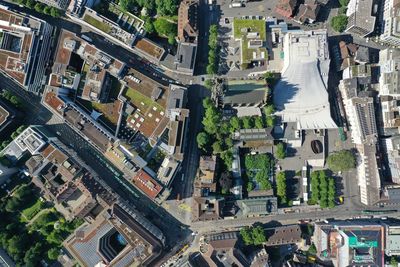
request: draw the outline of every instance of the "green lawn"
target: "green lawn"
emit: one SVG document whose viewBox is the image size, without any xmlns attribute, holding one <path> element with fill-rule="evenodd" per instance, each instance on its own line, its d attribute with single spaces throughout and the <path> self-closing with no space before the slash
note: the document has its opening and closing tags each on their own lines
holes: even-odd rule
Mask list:
<svg viewBox="0 0 400 267">
<path fill-rule="evenodd" d="M 155 106 L 160 110 L 164 110 L 164 108 L 154 101 L 148 97 L 131 88 L 127 87 L 126 92 L 125 90 L 125 95 L 130 101 L 133 105 L 140 109 L 144 112 L 143 108 L 146 108 L 146 110 L 151 107 Z"/>
<path fill-rule="evenodd" d="M 44 204 L 40 199 L 37 199 L 35 203 L 31 206 L 25 209 L 21 212 L 25 218 L 29 221 L 30 220 L 43 208 Z"/>
<path fill-rule="evenodd" d="M 111 27 L 104 23 L 88 15 L 85 15 L 84 17 L 84 21 L 95 27 L 100 30 L 108 34 L 111 30 Z"/>
<path fill-rule="evenodd" d="M 266 24 L 264 20 L 257 20 L 245 19 L 235 18 L 233 24 L 234 30 L 234 38 L 237 39 L 241 38 L 244 34 L 242 31 L 243 28 L 250 28 L 249 32 L 258 32 L 260 36 L 260 39 L 264 41 L 266 40 Z"/>
<path fill-rule="evenodd" d="M 260 55 L 263 51 L 265 54 L 265 58 L 268 58 L 268 53 L 265 47 L 263 47 L 252 49 L 248 49 L 248 45 L 247 32 L 259 32 L 259 39 L 266 41 L 266 26 L 265 21 L 261 20 L 255 20 L 235 18 L 234 21 L 234 39 L 242 39 L 241 43 L 242 63 L 250 63 L 253 58 L 253 52 L 257 52 L 257 55 Z M 242 29 L 249 29 L 246 31 L 242 32 Z"/>
</svg>

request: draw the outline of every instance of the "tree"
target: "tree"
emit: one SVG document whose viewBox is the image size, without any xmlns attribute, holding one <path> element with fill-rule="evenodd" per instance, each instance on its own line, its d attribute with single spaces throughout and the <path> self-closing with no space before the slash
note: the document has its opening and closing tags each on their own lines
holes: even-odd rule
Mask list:
<svg viewBox="0 0 400 267">
<path fill-rule="evenodd" d="M 394 256 L 392 256 L 390 260 L 390 263 L 392 267 L 397 267 L 398 265 L 398 259 Z"/>
<path fill-rule="evenodd" d="M 342 171 L 346 171 L 355 167 L 356 163 L 356 159 L 354 154 L 351 151 L 347 150 L 341 150 L 341 151 L 330 154 L 327 159 L 327 163 L 330 169 L 335 172 Z"/>
<path fill-rule="evenodd" d="M 146 15 L 144 27 L 145 31 L 149 34 L 153 34 L 155 32 L 155 28 L 153 24 L 153 19 L 151 17 L 147 16 Z"/>
<path fill-rule="evenodd" d="M 216 154 L 223 152 L 223 143 L 221 141 L 217 141 L 215 142 L 214 142 L 212 146 L 213 150 L 213 153 Z"/>
<path fill-rule="evenodd" d="M 260 225 L 254 227 L 250 227 L 246 226 L 240 230 L 240 235 L 242 239 L 246 245 L 260 245 L 266 242 L 267 240 L 264 228 Z"/>
<path fill-rule="evenodd" d="M 226 166 L 229 170 L 232 168 L 233 158 L 233 154 L 231 150 L 229 150 L 222 152 L 220 155 L 220 156 Z"/>
<path fill-rule="evenodd" d="M 204 126 L 205 133 L 206 132 L 210 134 L 214 134 L 217 133 L 218 129 L 219 123 L 221 120 L 221 115 L 218 111 L 214 106 L 210 106 L 212 107 L 207 108 L 205 112 L 205 115 L 202 121 L 202 123 Z"/>
<path fill-rule="evenodd" d="M 177 25 L 169 21 L 164 18 L 158 18 L 153 22 L 154 28 L 158 35 L 166 37 L 174 36 L 174 38 L 177 34 Z"/>
<path fill-rule="evenodd" d="M 248 182 L 246 187 L 247 191 L 248 192 L 252 191 L 254 188 L 254 186 L 253 182 L 249 181 L 251 182 Z"/>
<path fill-rule="evenodd" d="M 331 19 L 331 27 L 337 32 L 342 32 L 346 29 L 348 21 L 348 19 L 346 15 L 337 15 Z"/>
<path fill-rule="evenodd" d="M 36 244 L 30 247 L 26 252 L 24 257 L 24 261 L 26 265 L 27 266 L 31 266 L 33 267 L 41 265 L 39 263 L 42 257 L 41 258 L 41 253 L 43 248 L 41 243 L 36 243 Z"/>
<path fill-rule="evenodd" d="M 264 112 L 266 116 L 268 116 L 272 115 L 275 111 L 274 105 L 272 104 L 270 104 L 264 107 Z"/>
<path fill-rule="evenodd" d="M 253 228 L 252 231 L 253 244 L 256 245 L 260 245 L 267 241 L 266 239 L 265 232 L 262 226 L 257 226 Z"/>
<path fill-rule="evenodd" d="M 48 253 L 48 258 L 51 260 L 57 260 L 59 255 L 59 249 L 57 248 L 52 248 L 48 251 L 47 255 Z"/>
<path fill-rule="evenodd" d="M 176 34 L 172 33 L 169 33 L 168 36 L 168 42 L 170 45 L 174 45 L 176 43 L 176 39 L 175 38 Z"/>
<path fill-rule="evenodd" d="M 207 97 L 205 98 L 204 98 L 202 103 L 205 110 L 206 109 L 207 109 L 215 105 L 213 103 L 211 99 L 212 98 Z"/>
<path fill-rule="evenodd" d="M 61 17 L 61 13 L 60 10 L 54 7 L 51 7 L 50 14 L 52 17 L 57 18 Z"/>
<path fill-rule="evenodd" d="M 213 84 L 214 86 L 214 81 L 211 79 L 206 79 L 204 83 L 204 85 L 207 89 L 212 90 Z"/>
<path fill-rule="evenodd" d="M 263 129 L 264 127 L 264 122 L 262 118 L 263 117 L 257 116 L 254 121 L 255 128 L 259 129 Z"/>
<path fill-rule="evenodd" d="M 273 86 L 274 86 L 276 82 L 276 78 L 274 73 L 268 72 L 267 72 L 264 74 L 264 78 L 268 85 L 272 87 Z"/>
<path fill-rule="evenodd" d="M 156 0 L 155 2 L 157 10 L 157 14 L 163 16 L 168 15 L 166 16 L 171 16 L 176 15 L 178 6 L 178 4 L 177 0 Z"/>
<path fill-rule="evenodd" d="M 35 11 L 40 12 L 38 13 L 43 13 L 44 6 L 43 4 L 38 2 L 39 3 L 36 3 L 34 7 Z"/>
<path fill-rule="evenodd" d="M 254 126 L 254 122 L 252 117 L 247 116 L 243 118 L 242 121 L 243 127 L 246 129 L 252 129 Z"/>
<path fill-rule="evenodd" d="M 349 3 L 349 0 L 339 0 L 339 4 L 343 7 L 347 7 Z"/>
<path fill-rule="evenodd" d="M 206 73 L 210 75 L 216 74 L 217 73 L 217 69 L 215 64 L 211 64 L 211 63 L 207 65 L 206 69 Z"/>
<path fill-rule="evenodd" d="M 205 150 L 208 145 L 210 142 L 210 136 L 205 132 L 200 132 L 197 136 L 196 140 L 199 148 Z"/>
<path fill-rule="evenodd" d="M 318 203 L 319 198 L 319 172 L 315 171 L 311 173 L 311 189 L 312 195 L 311 193 L 311 198 L 314 203 Z"/>
<path fill-rule="evenodd" d="M 266 169 L 261 169 L 261 170 L 257 172 L 255 178 L 259 185 L 261 190 L 268 190 L 272 188 L 271 184 L 269 180 L 269 171 Z"/>
<path fill-rule="evenodd" d="M 277 195 L 279 198 L 281 204 L 286 204 L 287 202 L 286 182 L 286 173 L 284 172 L 279 172 L 276 178 L 277 182 Z"/>
<path fill-rule="evenodd" d="M 308 250 L 308 253 L 314 255 L 317 253 L 316 247 L 314 243 L 312 243 Z"/>
<path fill-rule="evenodd" d="M 36 3 L 34 0 L 27 0 L 26 2 L 26 6 L 31 9 L 34 8 L 34 7 Z"/>
<path fill-rule="evenodd" d="M 239 118 L 235 116 L 231 118 L 229 122 L 231 127 L 231 131 L 232 133 L 240 129 L 241 127 L 241 122 Z"/>
<path fill-rule="evenodd" d="M 266 116 L 266 120 L 265 123 L 267 127 L 271 127 L 274 126 L 275 121 L 275 117 L 271 115 L 270 116 Z"/>
<path fill-rule="evenodd" d="M 247 226 L 240 229 L 240 235 L 242 239 L 246 245 L 250 245 L 254 243 L 253 242 L 252 232 L 250 228 L 250 227 Z"/>
<path fill-rule="evenodd" d="M 285 145 L 282 143 L 278 143 L 276 147 L 276 151 L 275 156 L 279 159 L 284 159 L 286 156 L 286 152 Z"/>
</svg>

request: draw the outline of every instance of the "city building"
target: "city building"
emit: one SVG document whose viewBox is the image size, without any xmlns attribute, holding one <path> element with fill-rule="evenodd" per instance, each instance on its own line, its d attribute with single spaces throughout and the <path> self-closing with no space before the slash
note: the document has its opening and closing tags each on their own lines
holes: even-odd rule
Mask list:
<svg viewBox="0 0 400 267">
<path fill-rule="evenodd" d="M 214 156 L 200 156 L 199 167 L 198 172 L 194 182 L 194 191 L 193 195 L 201 197 L 207 196 L 211 193 L 215 193 L 217 185 L 216 181 L 217 163 L 217 158 L 214 154 Z"/>
<path fill-rule="evenodd" d="M 366 37 L 372 33 L 375 30 L 376 14 L 378 7 L 379 1 L 371 0 L 350 0 L 348 5 L 346 14 L 348 18 L 348 23 L 345 32 L 358 35 L 362 37 Z"/>
<path fill-rule="evenodd" d="M 10 143 L 1 151 L 2 155 L 6 157 L 12 162 L 16 162 L 24 156 L 28 154 L 33 156 L 38 155 L 41 149 L 46 145 L 46 141 L 45 137 L 38 132 L 35 127 L 29 127 L 20 134 Z"/>
<path fill-rule="evenodd" d="M 264 66 L 268 60 L 268 51 L 266 47 L 267 43 L 266 36 L 266 24 L 265 20 L 258 19 L 253 19 L 233 18 L 233 38 L 235 42 L 239 43 L 240 55 L 240 63 L 241 69 L 246 69 L 250 66 Z"/>
<path fill-rule="evenodd" d="M 394 46 L 400 46 L 400 29 L 398 28 L 399 12 L 400 3 L 395 0 L 385 0 L 383 7 L 383 31 L 380 36 L 380 41 L 388 44 Z"/>
<path fill-rule="evenodd" d="M 158 64 L 163 57 L 165 53 L 165 49 L 161 46 L 153 42 L 149 39 L 142 37 L 136 39 L 136 44 L 135 42 L 134 48 L 137 52 L 156 64 Z"/>
<path fill-rule="evenodd" d="M 382 224 L 386 227 L 385 236 L 385 254 L 388 256 L 399 256 L 400 254 L 400 226 L 395 222 L 391 222 L 389 221 Z"/>
<path fill-rule="evenodd" d="M 200 221 L 206 221 L 219 220 L 223 218 L 222 213 L 222 211 L 224 203 L 224 199 L 222 198 L 218 198 L 214 196 L 210 196 L 206 197 L 193 197 L 192 210 L 192 220 L 193 222 Z"/>
<path fill-rule="evenodd" d="M 60 36 L 56 52 L 56 55 L 52 69 L 52 73 L 50 77 L 49 85 L 55 87 L 62 87 L 71 89 L 75 91 L 79 89 L 83 92 L 79 95 L 82 99 L 94 102 L 104 102 L 108 95 L 111 89 L 110 74 L 120 80 L 126 64 L 110 56 L 69 31 L 62 30 Z"/>
<path fill-rule="evenodd" d="M 400 90 L 398 89 L 400 68 L 400 52 L 396 49 L 388 48 L 383 50 L 380 50 L 379 55 L 379 59 L 380 73 L 381 73 L 379 81 L 379 95 L 387 95 L 395 97 L 400 97 Z"/>
<path fill-rule="evenodd" d="M 291 18 L 294 15 L 299 3 L 298 4 L 298 0 L 280 0 L 277 4 L 275 8 L 275 12 L 282 16 L 287 18 Z"/>
<path fill-rule="evenodd" d="M 70 0 L 39 0 L 39 2 L 41 2 L 49 6 L 52 6 L 61 10 L 63 10 L 65 11 L 68 7 L 70 3 Z"/>
<path fill-rule="evenodd" d="M 400 137 L 399 135 L 395 135 L 390 137 L 382 139 L 386 152 L 387 159 L 388 161 L 388 165 L 392 180 L 393 183 L 400 184 Z"/>
<path fill-rule="evenodd" d="M 318 1 L 316 0 L 306 0 L 304 3 L 300 4 L 297 14 L 294 18 L 294 20 L 302 24 L 307 23 L 311 24 L 315 22 L 316 21 L 321 7 Z"/>
<path fill-rule="evenodd" d="M 272 196 L 267 196 L 265 197 L 250 197 L 246 199 L 236 200 L 237 204 L 239 208 L 239 212 L 235 215 L 238 217 L 256 217 L 265 216 L 271 214 L 276 213 L 278 208 L 277 198 Z"/>
<path fill-rule="evenodd" d="M 81 23 L 89 27 L 99 33 L 103 35 L 105 34 L 109 39 L 123 46 L 128 49 L 132 49 L 135 43 L 137 37 L 143 33 L 144 21 L 138 17 L 126 11 L 124 11 L 116 4 L 109 2 L 109 7 L 107 11 L 113 16 L 118 16 L 118 19 L 116 21 L 105 16 L 86 6 L 80 18 L 70 17 L 77 20 Z M 119 15 L 124 13 L 124 16 Z"/>
<path fill-rule="evenodd" d="M 111 133 L 101 125 L 93 118 L 68 98 L 68 92 L 61 89 L 49 86 L 47 87 L 42 100 L 43 105 L 54 114 L 59 117 L 81 135 L 82 135 L 97 149 L 103 153 L 107 151 L 116 140 L 113 134 Z"/>
<path fill-rule="evenodd" d="M 365 205 L 373 205 L 380 201 L 381 189 L 381 180 L 378 163 L 380 160 L 377 151 L 376 141 L 372 140 L 361 145 L 357 146 L 357 148 L 359 155 L 359 161 L 357 166 L 358 184 L 360 192 L 361 203 Z"/>
<path fill-rule="evenodd" d="M 205 237 L 205 243 L 202 247 L 202 255 L 210 267 L 225 266 L 231 266 L 250 267 L 251 262 L 248 258 L 242 251 L 240 248 L 239 240 L 239 236 L 237 232 L 224 232 L 222 233 L 213 234 Z"/>
<path fill-rule="evenodd" d="M 373 98 L 370 91 L 361 84 L 359 78 L 354 77 L 349 79 L 344 79 L 340 81 L 339 88 L 345 109 L 347 120 L 350 124 L 352 141 L 355 144 L 360 156 L 357 167 L 358 183 L 360 193 L 361 203 L 368 205 L 374 204 L 380 200 L 381 182 L 378 164 L 377 147 L 377 139 L 378 135 L 375 111 Z"/>
<path fill-rule="evenodd" d="M 0 71 L 13 80 L 26 90 L 38 94 L 41 92 L 46 80 L 46 64 L 49 62 L 51 38 L 54 30 L 51 25 L 44 21 L 26 14 L 14 12 L 7 7 L 2 5 L 0 8 Z"/>
<path fill-rule="evenodd" d="M 163 242 L 147 229 L 143 227 L 131 211 L 116 204 L 114 204 L 111 211 L 104 211 L 96 217 L 94 221 L 89 224 L 85 223 L 79 228 L 64 242 L 65 246 L 81 266 L 87 267 L 98 266 L 153 266 L 155 260 L 162 254 L 163 246 Z"/>
<path fill-rule="evenodd" d="M 8 138 L 9 132 L 13 128 L 13 124 L 12 122 L 19 117 L 19 112 L 12 106 L 6 103 L 0 99 L 0 138 Z"/>
<path fill-rule="evenodd" d="M 326 30 L 304 31 L 291 31 L 285 34 L 283 43 L 284 55 L 284 66 L 282 72 L 282 77 L 275 87 L 273 98 L 274 103 L 277 110 L 276 115 L 281 116 L 283 122 L 296 122 L 298 130 L 315 129 L 328 129 L 337 127 L 330 114 L 330 106 L 327 89 L 327 84 L 330 62 L 328 49 L 327 34 Z M 306 77 L 316 77 L 311 80 Z"/>
<path fill-rule="evenodd" d="M 363 144 L 368 138 L 377 138 L 377 128 L 374 105 L 373 97 L 371 97 L 368 91 L 360 91 L 362 90 L 358 82 L 357 78 L 352 78 L 348 79 L 344 79 L 340 81 L 339 88 L 342 97 L 347 118 L 351 128 L 351 134 L 353 143 L 358 144 Z"/>
<path fill-rule="evenodd" d="M 276 246 L 292 244 L 296 244 L 300 243 L 303 239 L 302 238 L 302 233 L 301 229 L 299 225 L 284 225 L 286 226 L 281 226 L 273 228 L 266 228 L 265 231 L 267 239 L 267 241 L 263 244 L 266 246 Z"/>
<path fill-rule="evenodd" d="M 242 108 L 246 109 L 250 107 L 264 107 L 267 103 L 268 89 L 265 81 L 234 80 L 228 80 L 224 86 L 226 91 L 223 93 L 222 100 L 223 106 L 226 108 L 232 108 L 236 109 L 239 113 Z"/>
<path fill-rule="evenodd" d="M 334 221 L 327 223 L 316 223 L 314 233 L 313 240 L 317 250 L 317 255 L 324 260 L 331 260 L 335 267 L 356 266 L 384 266 L 385 233 L 385 229 L 382 225 L 368 221 Z"/>
<path fill-rule="evenodd" d="M 138 171 L 136 175 L 132 178 L 131 182 L 138 188 L 147 196 L 151 199 L 154 200 L 159 195 L 163 188 L 153 177 L 144 170 L 143 169 L 139 171 Z"/>
<path fill-rule="evenodd" d="M 175 59 L 176 70 L 185 74 L 193 75 L 196 59 L 197 52 L 198 34 L 198 8 L 199 4 L 198 0 L 182 0 L 180 4 L 178 11 L 178 47 Z"/>
</svg>

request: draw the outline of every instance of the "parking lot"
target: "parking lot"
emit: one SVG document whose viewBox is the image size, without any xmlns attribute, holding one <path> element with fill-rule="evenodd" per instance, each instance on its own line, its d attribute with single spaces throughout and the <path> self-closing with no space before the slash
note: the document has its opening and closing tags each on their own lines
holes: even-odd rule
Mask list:
<svg viewBox="0 0 400 267">
<path fill-rule="evenodd" d="M 217 0 L 216 2 L 220 7 L 221 13 L 221 17 L 230 17 L 253 16 L 274 16 L 274 10 L 276 3 L 277 5 L 278 0 L 271 0 L 253 1 L 245 3 L 243 7 L 229 7 L 232 3 L 238 1 L 224 0 Z"/>
</svg>

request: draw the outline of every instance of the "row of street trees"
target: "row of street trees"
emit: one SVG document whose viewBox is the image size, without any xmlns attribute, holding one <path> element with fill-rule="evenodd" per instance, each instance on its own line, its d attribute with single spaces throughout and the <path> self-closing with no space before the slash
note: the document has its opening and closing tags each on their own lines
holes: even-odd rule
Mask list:
<svg viewBox="0 0 400 267">
<path fill-rule="evenodd" d="M 287 183 L 286 175 L 285 171 L 281 171 L 283 172 L 279 172 L 276 177 L 276 184 L 277 194 L 278 200 L 280 205 L 284 205 L 288 204 L 287 189 L 286 181 Z"/>
<path fill-rule="evenodd" d="M 336 193 L 335 182 L 333 178 L 327 176 L 326 170 L 322 170 L 320 171 L 315 171 L 311 173 L 311 199 L 310 204 L 315 204 L 319 203 L 322 208 L 330 207 L 331 208 L 335 207 L 335 201 Z"/>
<path fill-rule="evenodd" d="M 228 122 L 223 122 L 221 114 L 218 110 L 214 105 L 210 98 L 205 98 L 203 101 L 203 106 L 205 110 L 205 114 L 203 118 L 202 123 L 204 127 L 203 131 L 198 134 L 196 140 L 197 138 L 198 147 L 208 154 L 218 154 L 224 162 L 227 168 L 230 169 L 233 161 L 233 154 L 232 152 L 233 142 L 231 138 L 231 132 L 232 130 Z"/>
<path fill-rule="evenodd" d="M 62 11 L 54 7 L 48 6 L 40 2 L 36 2 L 35 0 L 12 0 L 15 2 L 21 5 L 23 5 L 30 9 L 34 9 L 36 11 L 40 13 L 45 13 L 43 14 L 49 15 L 53 17 L 58 18 L 62 16 Z"/>
<path fill-rule="evenodd" d="M 209 39 L 208 46 L 209 44 L 208 64 L 206 70 L 207 74 L 216 74 L 218 70 L 219 58 L 218 34 L 218 30 L 217 25 L 214 24 L 210 26 L 209 33 Z"/>
</svg>

